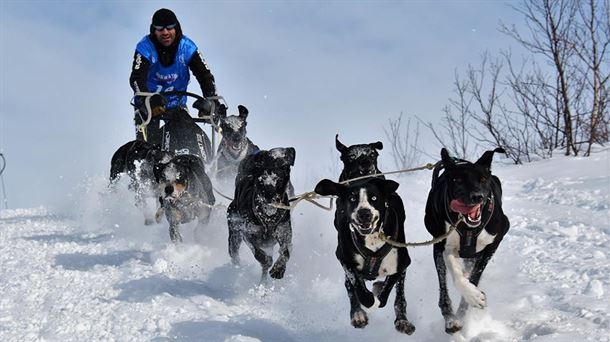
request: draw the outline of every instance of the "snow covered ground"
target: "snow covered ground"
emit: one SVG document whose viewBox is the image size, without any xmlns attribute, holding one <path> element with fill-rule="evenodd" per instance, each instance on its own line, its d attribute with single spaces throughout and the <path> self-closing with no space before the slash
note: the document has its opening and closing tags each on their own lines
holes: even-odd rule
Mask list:
<svg viewBox="0 0 610 342">
<path fill-rule="evenodd" d="M 285 278 L 266 287 L 258 286 L 259 268 L 246 246 L 240 250 L 244 267 L 231 267 L 226 249 L 227 230 L 223 212 L 217 212 L 206 230 L 195 234 L 192 226 L 184 227 L 185 244 L 177 246 L 170 244 L 166 224 L 143 226 L 143 219 L 132 203 L 133 196 L 125 190 L 108 195 L 104 176 L 90 178 L 75 191 L 64 210 L 44 208 L 0 210 L 0 341 L 67 340 L 90 341 L 94 340 L 305 341 L 342 341 L 535 340 L 539 341 L 582 340 L 606 341 L 610 340 L 610 249 L 610 164 L 609 151 L 600 149 L 588 158 L 558 157 L 521 166 L 507 165 L 496 159 L 493 170 L 504 182 L 504 209 L 511 222 L 511 229 L 484 274 L 480 287 L 487 295 L 489 306 L 484 310 L 469 310 L 464 331 L 452 336 L 444 334 L 442 317 L 438 308 L 438 287 L 430 247 L 410 249 L 412 264 L 407 271 L 406 294 L 409 318 L 417 328 L 411 338 L 397 333 L 393 327 L 394 314 L 391 306 L 372 312 L 365 330 L 350 327 L 349 304 L 343 284 L 343 271 L 334 256 L 336 241 L 331 214 L 303 202 L 293 211 L 294 247 Z M 407 213 L 407 239 L 413 242 L 430 239 L 423 225 L 423 213 L 431 175 L 428 170 L 398 178 Z M 308 191 L 315 184 L 304 184 L 299 190 Z M 453 290 L 454 303 L 459 300 Z"/>
</svg>

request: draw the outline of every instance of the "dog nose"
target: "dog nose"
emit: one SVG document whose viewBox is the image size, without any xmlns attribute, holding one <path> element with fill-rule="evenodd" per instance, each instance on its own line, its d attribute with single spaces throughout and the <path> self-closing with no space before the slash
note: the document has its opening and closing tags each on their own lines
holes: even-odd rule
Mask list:
<svg viewBox="0 0 610 342">
<path fill-rule="evenodd" d="M 370 222 L 372 218 L 372 214 L 370 210 L 365 209 L 361 209 L 357 211 L 357 216 L 360 222 Z"/>
<path fill-rule="evenodd" d="M 483 195 L 479 194 L 472 194 L 470 197 L 471 204 L 472 203 L 478 203 L 482 202 L 483 198 Z"/>
<path fill-rule="evenodd" d="M 166 196 L 168 196 L 172 194 L 174 189 L 173 190 L 173 186 L 169 185 L 165 187 L 165 192 Z"/>
</svg>

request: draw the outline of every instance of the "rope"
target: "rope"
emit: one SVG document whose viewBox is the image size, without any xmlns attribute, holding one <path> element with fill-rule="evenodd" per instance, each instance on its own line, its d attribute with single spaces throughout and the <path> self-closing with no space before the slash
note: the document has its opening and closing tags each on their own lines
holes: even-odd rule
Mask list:
<svg viewBox="0 0 610 342">
<path fill-rule="evenodd" d="M 457 227 L 457 225 L 463 221 L 464 219 L 463 215 L 459 214 L 458 219 L 455 223 L 451 224 L 447 232 L 441 236 L 438 237 L 431 240 L 421 242 L 417 242 L 405 243 L 394 241 L 388 238 L 381 230 L 379 234 L 380 239 L 389 244 L 395 247 L 401 248 L 414 247 L 425 246 L 435 244 L 446 239 Z"/>
<path fill-rule="evenodd" d="M 233 198 L 229 197 L 221 192 L 216 188 L 213 185 L 212 187 L 213 191 L 214 191 L 219 195 L 224 198 L 230 201 L 233 201 Z"/>
<path fill-rule="evenodd" d="M 281 204 L 273 204 L 271 205 L 277 208 L 290 210 L 294 208 L 297 204 L 303 200 L 305 200 L 323 209 L 329 211 L 333 209 L 332 200 L 330 206 L 326 207 L 314 201 L 316 199 L 331 196 L 321 196 L 314 192 L 315 191 L 311 191 L 296 196 L 289 199 L 290 202 L 296 202 L 292 205 L 288 206 Z M 419 167 L 418 167 L 382 173 L 371 174 L 358 177 L 346 180 L 338 183 L 341 184 L 347 184 L 359 180 L 386 175 L 401 173 L 411 172 L 426 169 L 430 170 L 435 168 L 436 164 L 428 163 L 424 165 Z"/>
<path fill-rule="evenodd" d="M 378 177 L 384 175 L 388 175 L 402 173 L 411 172 L 425 169 L 432 170 L 436 165 L 437 164 L 428 163 L 424 165 L 419 167 L 418 167 L 407 169 L 405 169 L 394 171 L 389 172 L 366 175 L 346 180 L 338 183 L 341 184 L 348 184 L 348 183 L 363 179 L 374 177 Z"/>
</svg>

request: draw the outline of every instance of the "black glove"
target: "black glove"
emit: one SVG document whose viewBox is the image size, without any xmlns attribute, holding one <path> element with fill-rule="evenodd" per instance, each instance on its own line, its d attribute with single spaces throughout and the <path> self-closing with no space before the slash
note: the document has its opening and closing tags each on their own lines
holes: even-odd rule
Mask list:
<svg viewBox="0 0 610 342">
<path fill-rule="evenodd" d="M 152 117 L 155 117 L 161 115 L 165 112 L 165 107 L 166 101 L 164 97 L 159 94 L 155 94 L 150 97 L 149 102 L 152 113 Z M 147 114 L 146 101 L 147 100 L 143 99 L 141 104 L 140 111 Z"/>
</svg>

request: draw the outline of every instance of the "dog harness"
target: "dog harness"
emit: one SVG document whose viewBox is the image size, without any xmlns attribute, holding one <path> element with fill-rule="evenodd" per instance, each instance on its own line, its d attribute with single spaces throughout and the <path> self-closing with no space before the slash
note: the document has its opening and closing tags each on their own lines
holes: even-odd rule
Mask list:
<svg viewBox="0 0 610 342">
<path fill-rule="evenodd" d="M 367 248 L 358 241 L 355 230 L 350 225 L 350 229 L 352 241 L 358 252 L 362 256 L 364 260 L 363 268 L 360 272 L 365 279 L 370 280 L 375 280 L 378 276 L 382 261 L 394 247 L 387 243 L 386 243 L 380 248 L 374 252 Z M 394 233 L 392 236 L 392 240 L 396 240 L 398 236 L 398 229 L 395 229 Z M 389 207 L 386 213 L 386 220 L 389 211 L 390 211 Z M 383 229 L 382 225 L 379 230 Z M 384 224 L 386 221 L 384 218 Z"/>
</svg>

